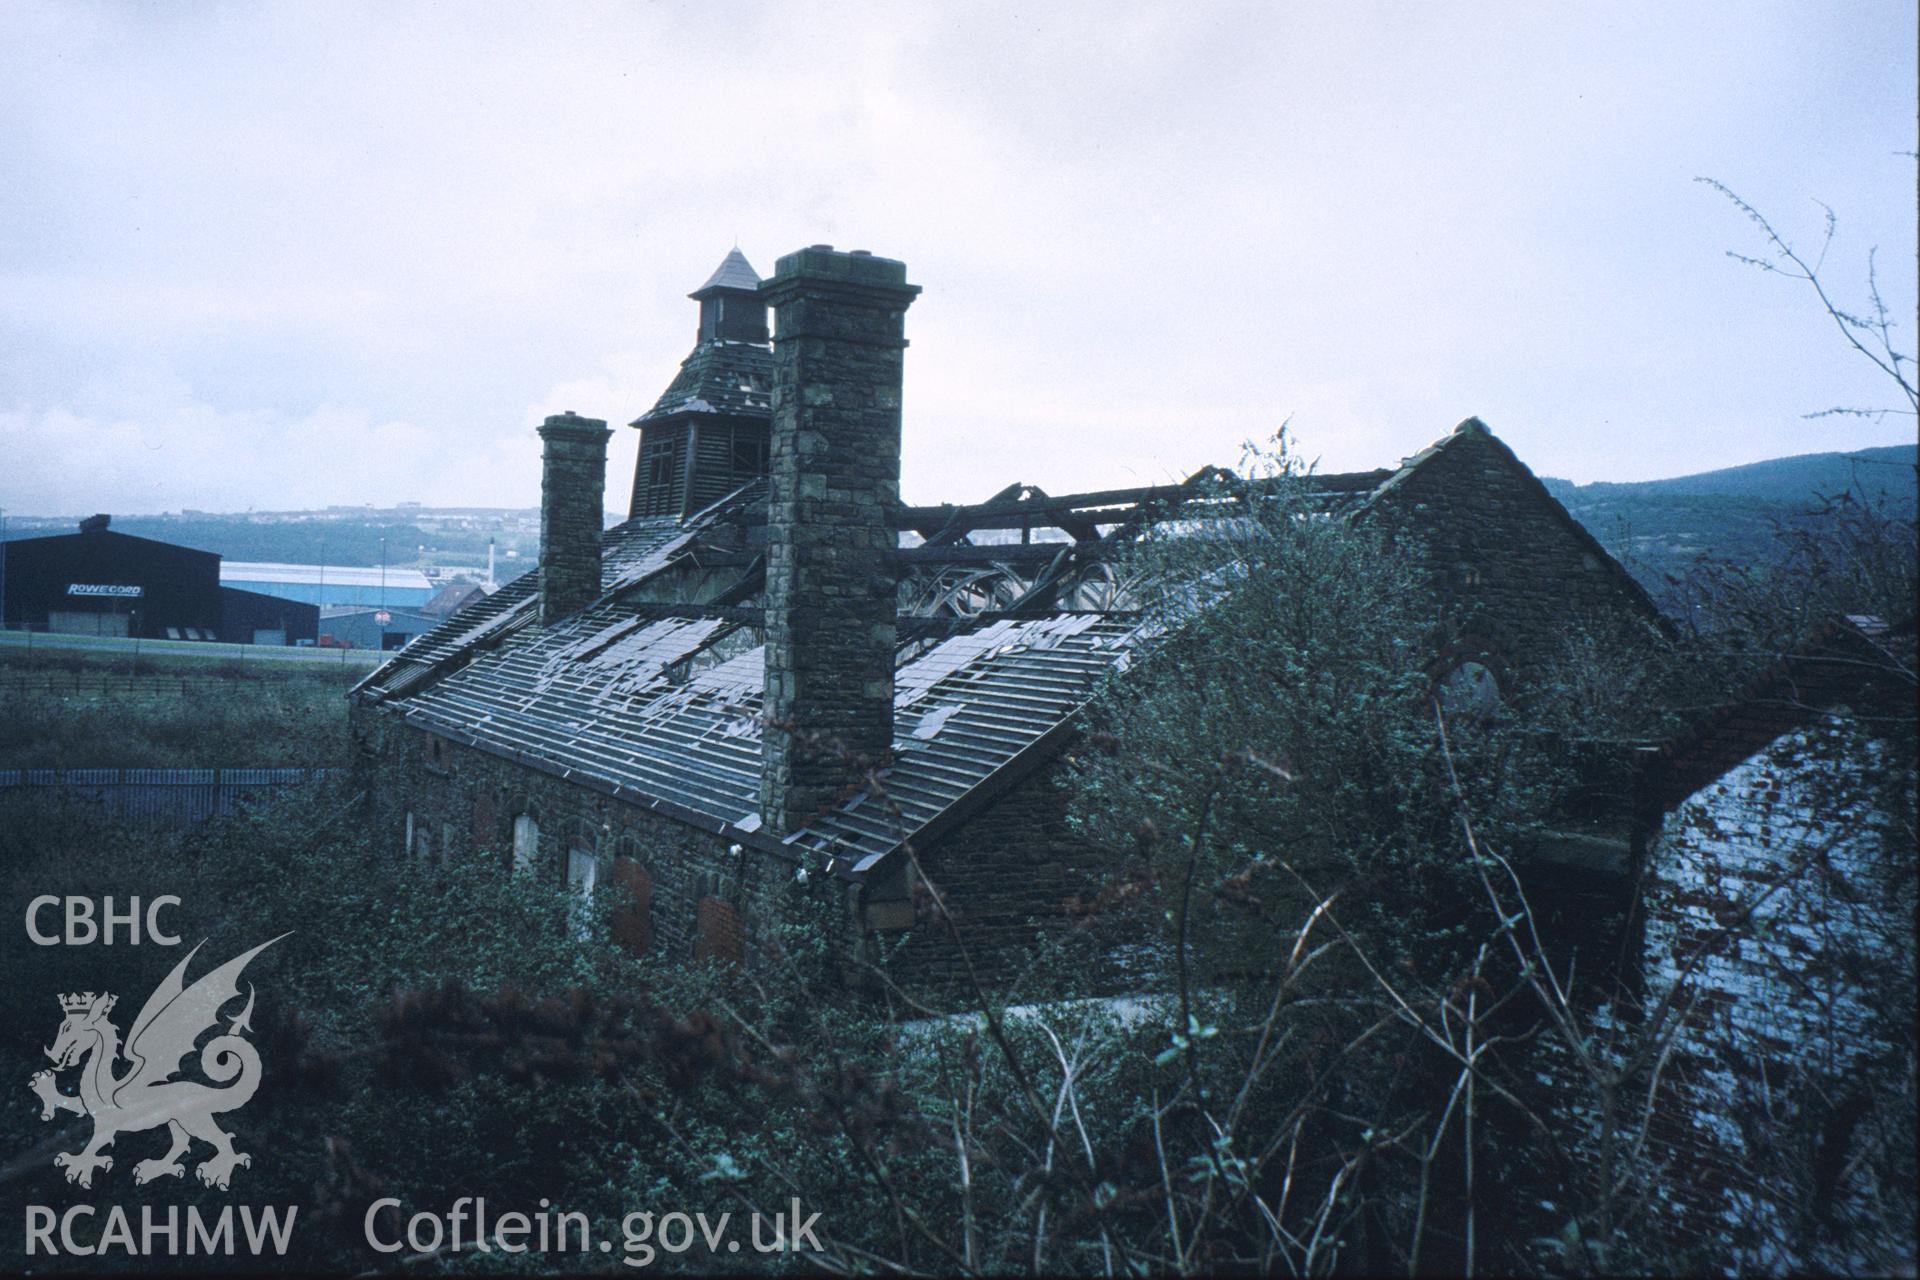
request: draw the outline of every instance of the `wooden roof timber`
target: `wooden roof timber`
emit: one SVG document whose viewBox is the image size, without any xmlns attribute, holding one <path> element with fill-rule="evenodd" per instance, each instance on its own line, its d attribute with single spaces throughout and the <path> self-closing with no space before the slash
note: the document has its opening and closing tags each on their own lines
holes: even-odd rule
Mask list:
<svg viewBox="0 0 1920 1280">
<path fill-rule="evenodd" d="M 1188 500 L 1194 497 L 1204 473 L 1184 483 L 1058 496 L 1006 497 L 1006 489 L 990 501 L 974 505 L 903 506 L 895 512 L 896 527 L 948 539 L 969 530 L 996 528 L 1049 527 L 1115 522 L 1136 513 L 1138 509 Z M 1368 493 L 1394 473 L 1384 469 L 1378 471 L 1307 476 L 1300 481 L 1309 491 L 1330 494 Z M 1248 483 L 1254 493 L 1277 487 L 1281 480 L 1257 479 Z"/>
</svg>

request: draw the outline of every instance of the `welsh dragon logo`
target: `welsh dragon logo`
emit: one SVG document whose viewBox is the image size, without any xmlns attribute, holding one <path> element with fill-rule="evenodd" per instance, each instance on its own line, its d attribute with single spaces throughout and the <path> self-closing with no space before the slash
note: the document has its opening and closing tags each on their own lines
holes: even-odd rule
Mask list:
<svg viewBox="0 0 1920 1280">
<path fill-rule="evenodd" d="M 196 1138 L 216 1149 L 194 1169 L 201 1182 L 225 1190 L 236 1166 L 250 1166 L 251 1160 L 214 1121 L 215 1115 L 243 1107 L 257 1090 L 261 1072 L 259 1054 L 243 1034 L 249 1031 L 255 996 L 249 982 L 245 1008 L 228 1019 L 227 1030 L 200 1048 L 199 1067 L 211 1084 L 173 1078 L 204 1033 L 218 1025 L 220 1009 L 239 996 L 238 977 L 249 961 L 280 938 L 273 938 L 186 985 L 182 977 L 201 944 L 195 946 L 156 988 L 134 1021 L 124 1046 L 110 1016 L 118 997 L 90 992 L 60 996 L 64 1018 L 53 1046 L 45 1050 L 55 1068 L 35 1073 L 29 1084 L 42 1103 L 41 1118 L 48 1121 L 62 1110 L 92 1117 L 93 1137 L 81 1151 L 56 1154 L 54 1164 L 65 1169 L 67 1181 L 90 1188 L 95 1170 L 110 1170 L 114 1161 L 103 1152 L 119 1134 L 167 1126 L 172 1144 L 163 1157 L 138 1161 L 133 1170 L 136 1185 L 186 1172 L 181 1159 Z M 59 1092 L 54 1073 L 83 1062 L 77 1095 Z M 129 1066 L 116 1075 L 116 1063 L 124 1057 Z"/>
</svg>

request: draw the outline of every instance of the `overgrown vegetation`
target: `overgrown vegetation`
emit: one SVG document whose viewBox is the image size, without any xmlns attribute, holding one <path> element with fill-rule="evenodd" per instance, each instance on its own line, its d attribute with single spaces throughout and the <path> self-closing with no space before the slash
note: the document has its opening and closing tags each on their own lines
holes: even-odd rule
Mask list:
<svg viewBox="0 0 1920 1280">
<path fill-rule="evenodd" d="M 999 991 L 969 991 L 960 1012 L 825 998 L 845 909 L 828 875 L 794 879 L 785 920 L 769 922 L 740 970 L 623 953 L 609 942 L 617 891 L 580 904 L 549 879 L 513 874 L 504 849 L 452 867 L 406 862 L 358 829 L 355 796 L 325 791 L 190 833 L 135 835 L 78 812 L 31 814 L 0 829 L 14 910 L 39 893 L 183 898 L 171 923 L 212 964 L 292 928 L 250 968 L 266 1083 L 231 1125 L 255 1164 L 240 1173 L 249 1203 L 301 1205 L 292 1263 L 337 1271 L 375 1264 L 364 1238 L 369 1204 L 391 1195 L 408 1214 L 483 1195 L 497 1214 L 551 1200 L 622 1249 L 632 1213 L 774 1214 L 799 1201 L 822 1248 L 791 1258 L 693 1250 L 651 1261 L 708 1270 L 991 1272 L 1427 1271 L 1686 1267 L 1704 1260 L 1650 1248 L 1631 1143 L 1648 1121 L 1631 1103 L 1671 1036 L 1671 1021 L 1606 1022 L 1576 989 L 1510 852 L 1560 798 L 1563 770 L 1536 730 L 1605 702 L 1610 670 L 1656 680 L 1595 640 L 1539 673 L 1528 697 L 1437 719 L 1421 657 L 1435 637 L 1413 571 L 1371 531 L 1305 516 L 1281 485 L 1210 538 L 1146 547 L 1136 577 L 1163 583 L 1171 627 L 1090 717 L 1082 826 L 1126 867 L 1094 910 L 1143 938 L 1140 999 L 1008 1009 Z M 180 954 L 151 948 L 90 956 L 28 948 L 2 994 L 9 1026 L 46 1029 L 0 1047 L 0 1072 L 24 1081 L 60 1014 L 55 992 L 107 984 L 132 1006 Z M 5 1118 L 9 1191 L 30 1204 L 68 1202 L 51 1152 L 79 1146 L 80 1131 L 41 1120 L 24 1092 Z M 620 1256 L 465 1254 L 433 1257 L 427 1267 L 617 1268 Z M 192 1183 L 138 1188 L 116 1167 L 111 1196 L 121 1203 L 223 1202 Z M 1614 1116 L 1622 1139 L 1594 1160 L 1592 1115 Z M 1563 1070 L 1544 1085 L 1534 1065 L 1556 1046 Z M 127 1164 L 160 1139 L 128 1134 Z M 400 1223 L 385 1211 L 374 1230 L 395 1240 Z M 1663 694 L 1614 699 L 1655 708 Z"/>
<path fill-rule="evenodd" d="M 247 970 L 261 997 L 255 1037 L 267 1072 L 260 1092 L 232 1128 L 255 1162 L 243 1172 L 247 1202 L 302 1205 L 292 1264 L 336 1268 L 367 1264 L 360 1217 L 375 1189 L 389 1189 L 415 1203 L 445 1204 L 456 1194 L 489 1194 L 528 1209 L 540 1193 L 567 1200 L 570 1207 L 611 1209 L 618 1179 L 603 1162 L 617 1141 L 647 1142 L 644 1108 L 625 1081 L 601 1081 L 569 1031 L 590 1001 L 647 989 L 644 977 L 614 948 L 581 945 L 571 930 L 563 892 L 505 871 L 504 860 L 452 868 L 401 865 L 373 848 L 355 827 L 352 797 L 325 790 L 298 795 L 279 807 L 186 832 L 134 832 L 52 804 L 0 827 L 11 904 L 42 894 L 182 899 L 166 922 L 191 945 L 206 939 L 195 973 L 289 930 Z M 76 1149 L 86 1130 L 39 1120 L 23 1090 L 28 1073 L 45 1065 L 31 1044 L 50 1042 L 61 1013 L 53 995 L 106 978 L 123 1001 L 122 1026 L 183 951 L 150 946 L 107 953 L 115 963 L 76 967 L 78 952 L 63 948 L 16 948 L 4 990 L 7 1069 L 23 1093 L 4 1112 L 8 1150 L 24 1154 L 5 1169 L 15 1201 L 61 1205 L 71 1194 L 50 1162 L 50 1131 Z M 523 1024 L 527 1066 L 498 1075 L 462 1070 L 430 1080 L 445 1101 L 421 1104 L 422 1061 L 385 1030 L 404 1014 L 400 993 L 455 989 L 527 991 L 529 1003 L 573 992 L 572 1003 L 527 1010 Z M 190 1179 L 137 1189 L 126 1170 L 165 1136 L 152 1132 L 121 1139 L 111 1195 L 118 1201 L 194 1202 L 213 1207 L 225 1198 Z"/>
</svg>

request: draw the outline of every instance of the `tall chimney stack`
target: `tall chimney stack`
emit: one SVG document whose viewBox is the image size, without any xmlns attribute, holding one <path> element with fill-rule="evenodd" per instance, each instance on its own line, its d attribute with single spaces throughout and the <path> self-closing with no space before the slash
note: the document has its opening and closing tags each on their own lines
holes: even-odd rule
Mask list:
<svg viewBox="0 0 1920 1280">
<path fill-rule="evenodd" d="M 541 575 L 540 621 L 543 626 L 581 608 L 601 594 L 601 555 L 606 447 L 610 432 L 604 420 L 579 417 L 571 411 L 548 417 L 538 430 L 543 442 L 540 569 Z"/>
<path fill-rule="evenodd" d="M 904 264 L 860 251 L 841 253 L 821 244 L 782 257 L 760 290 L 775 316 L 766 587 L 765 714 L 760 805 L 763 827 L 785 836 L 832 803 L 864 767 L 885 764 L 892 747 L 897 590 L 892 514 L 898 503 L 904 315 L 920 288 L 906 283 Z"/>
</svg>

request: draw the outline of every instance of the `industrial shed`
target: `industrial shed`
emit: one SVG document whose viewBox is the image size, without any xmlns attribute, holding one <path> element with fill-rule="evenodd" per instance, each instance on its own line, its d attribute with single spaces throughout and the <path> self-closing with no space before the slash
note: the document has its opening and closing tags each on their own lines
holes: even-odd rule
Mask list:
<svg viewBox="0 0 1920 1280">
<path fill-rule="evenodd" d="M 418 570 L 394 566 L 352 566 L 229 561 L 221 565 L 220 578 L 223 585 L 326 607 L 342 606 L 418 608 L 425 605 L 439 589 L 439 585 Z"/>
<path fill-rule="evenodd" d="M 112 531 L 109 516 L 95 515 L 81 522 L 77 533 L 15 540 L 0 544 L 0 586 L 6 627 L 69 634 L 275 645 L 314 641 L 318 607 L 222 585 L 223 568 L 219 554 Z"/>
<path fill-rule="evenodd" d="M 441 619 L 411 609 L 329 608 L 320 618 L 319 625 L 322 645 L 395 652 L 440 623 Z"/>
<path fill-rule="evenodd" d="M 315 605 L 222 585 L 220 592 L 222 615 L 220 639 L 226 643 L 271 645 L 312 644 L 317 636 L 319 608 Z"/>
<path fill-rule="evenodd" d="M 112 531 L 109 516 L 96 515 L 80 522 L 78 532 L 14 540 L 1 544 L 5 622 L 9 628 L 104 636 L 213 640 L 220 636 L 222 621 L 218 554 Z"/>
</svg>

